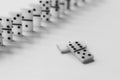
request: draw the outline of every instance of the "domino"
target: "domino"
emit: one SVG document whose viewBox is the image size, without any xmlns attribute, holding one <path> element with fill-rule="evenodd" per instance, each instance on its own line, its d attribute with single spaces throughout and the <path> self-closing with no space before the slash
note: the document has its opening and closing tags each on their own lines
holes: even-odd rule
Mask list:
<svg viewBox="0 0 120 80">
<path fill-rule="evenodd" d="M 51 6 L 50 11 L 51 17 L 54 17 L 52 18 L 56 17 L 55 18 L 58 17 L 59 17 L 59 12 L 60 8 L 59 5 L 59 0 L 51 0 L 51 4 L 50 8 Z"/>
<path fill-rule="evenodd" d="M 41 26 L 41 22 L 42 18 L 41 19 L 42 11 L 42 7 L 38 4 L 30 4 L 31 9 L 32 7 L 33 13 L 33 26 L 34 26 L 33 30 L 35 31 L 39 31 L 39 30 Z"/>
<path fill-rule="evenodd" d="M 3 42 L 2 31 L 2 26 L 0 22 L 0 46 L 3 46 Z"/>
<path fill-rule="evenodd" d="M 11 12 L 10 14 L 12 22 L 12 28 L 13 38 L 16 36 L 20 36 L 18 37 L 22 36 L 22 14 L 19 12 Z"/>
<path fill-rule="evenodd" d="M 60 17 L 65 14 L 66 8 L 67 3 L 66 0 L 60 0 L 59 3 L 60 10 L 59 11 L 59 15 Z"/>
<path fill-rule="evenodd" d="M 91 62 L 95 60 L 93 59 L 94 57 L 89 51 L 87 48 L 88 47 L 86 47 L 82 49 L 73 53 L 81 62 L 85 64 Z"/>
<path fill-rule="evenodd" d="M 74 42 L 69 42 L 69 44 L 67 46 L 72 54 L 76 56 L 81 62 L 85 64 L 88 63 L 93 62 L 94 61 L 94 57 L 89 51 L 87 48 L 87 46 L 83 46 L 83 45 L 79 43 L 81 42 L 76 41 Z"/>
<path fill-rule="evenodd" d="M 12 27 L 12 22 L 11 18 L 4 17 L 0 17 L 0 21 L 2 25 L 2 31 L 3 43 L 4 45 L 8 45 L 9 43 L 13 41 Z"/>
<path fill-rule="evenodd" d="M 39 0 L 39 3 L 42 8 L 42 10 L 50 10 L 50 0 Z"/>
<path fill-rule="evenodd" d="M 72 53 L 76 52 L 82 49 L 83 48 L 87 46 L 83 44 L 82 45 L 79 41 L 75 41 L 73 42 L 69 41 L 67 46 Z"/>
<path fill-rule="evenodd" d="M 77 41 L 72 42 L 70 41 L 66 44 L 61 44 L 57 45 L 58 50 L 63 54 L 70 53 L 72 54 L 79 59 L 82 63 L 86 64 L 94 61 L 94 57 L 89 51 L 87 47 L 84 43 L 79 43 L 81 42 Z"/>
<path fill-rule="evenodd" d="M 40 5 L 42 8 L 42 12 L 41 19 L 42 17 L 42 22 L 46 22 L 50 20 L 50 0 L 39 0 Z"/>
<path fill-rule="evenodd" d="M 22 27 L 24 32 L 32 32 L 33 30 L 33 11 L 30 9 L 21 9 L 22 15 Z"/>
<path fill-rule="evenodd" d="M 66 8 L 67 6 L 67 10 L 70 10 L 71 8 L 71 0 L 66 0 L 67 4 Z"/>
</svg>

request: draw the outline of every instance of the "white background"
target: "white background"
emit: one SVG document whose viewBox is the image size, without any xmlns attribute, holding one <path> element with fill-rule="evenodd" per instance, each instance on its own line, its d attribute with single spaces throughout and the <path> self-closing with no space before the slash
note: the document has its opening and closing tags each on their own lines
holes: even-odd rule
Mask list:
<svg viewBox="0 0 120 80">
<path fill-rule="evenodd" d="M 41 33 L 35 33 L 33 36 L 26 39 L 26 42 L 21 42 L 23 43 L 22 45 L 19 41 L 15 46 L 17 47 L 11 47 L 5 48 L 5 51 L 1 51 L 0 54 L 0 80 L 120 80 L 120 0 L 92 0 L 94 1 L 89 4 L 82 6 L 84 7 L 77 8 L 73 11 L 70 12 L 68 16 L 67 16 L 55 23 L 50 25 L 46 28 L 45 29 L 41 29 Z M 90 51 L 95 57 L 95 62 L 85 65 L 83 64 L 77 59 L 73 56 L 69 54 L 62 55 L 58 50 L 56 47 L 56 44 L 66 41 L 70 41 L 68 40 L 78 40 L 87 44 Z M 35 1 L 33 0 L 1 0 L 0 3 L 0 15 L 3 16 L 7 16 L 9 11 L 16 11 L 20 9 L 21 8 L 26 7 L 31 3 Z"/>
</svg>

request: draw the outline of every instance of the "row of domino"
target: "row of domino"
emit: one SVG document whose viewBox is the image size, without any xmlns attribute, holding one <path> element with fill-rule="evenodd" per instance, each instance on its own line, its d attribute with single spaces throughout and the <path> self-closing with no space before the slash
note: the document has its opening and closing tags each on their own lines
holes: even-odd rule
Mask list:
<svg viewBox="0 0 120 80">
<path fill-rule="evenodd" d="M 58 17 L 62 14 L 67 10 L 69 10 L 71 6 L 77 5 L 78 1 L 79 0 L 39 0 L 39 3 L 33 4 L 30 5 L 30 9 L 25 8 L 20 10 L 22 11 L 20 12 L 16 12 L 10 13 L 10 17 L 9 18 L 7 17 L 0 17 L 0 44 L 1 46 L 6 45 L 8 45 L 8 43 L 14 40 L 14 37 L 21 37 L 22 35 L 26 35 L 26 33 L 27 33 L 38 30 L 42 24 L 43 23 L 45 23 L 51 20 L 49 19 L 54 16 L 54 17 Z"/>
<path fill-rule="evenodd" d="M 15 42 L 13 41 L 17 42 L 17 40 L 20 40 L 24 38 L 24 36 L 28 36 L 29 34 L 33 34 L 33 32 L 38 32 L 36 31 L 40 30 L 44 28 L 41 28 L 45 26 L 43 25 L 48 23 L 46 22 L 50 22 L 54 23 L 54 21 L 52 21 L 52 18 L 59 18 L 64 14 L 68 11 L 68 12 L 77 6 L 79 1 L 83 4 L 85 3 L 85 0 L 39 0 L 39 3 L 37 0 L 37 3 L 33 3 L 29 5 L 29 8 L 19 9 L 22 11 L 18 12 L 12 12 L 10 13 L 10 17 L 0 17 L 0 47 L 1 49 L 6 51 L 6 48 L 3 47 L 6 46 L 6 47 L 12 44 L 13 45 L 17 45 L 13 43 Z"/>
</svg>

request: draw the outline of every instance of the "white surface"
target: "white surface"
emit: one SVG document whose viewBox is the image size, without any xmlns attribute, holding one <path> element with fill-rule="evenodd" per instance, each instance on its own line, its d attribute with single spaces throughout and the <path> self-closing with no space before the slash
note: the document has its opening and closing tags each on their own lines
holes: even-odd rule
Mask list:
<svg viewBox="0 0 120 80">
<path fill-rule="evenodd" d="M 120 37 L 119 39 L 120 31 L 120 6 L 119 4 L 120 0 L 95 0 L 95 1 L 94 5 L 93 3 L 82 8 L 76 9 L 75 11 L 71 12 L 70 16 L 66 17 L 66 19 L 62 21 L 59 20 L 59 22 L 53 25 L 49 26 L 46 30 L 42 30 L 42 32 L 38 35 L 37 33 L 35 37 L 30 37 L 27 42 L 28 43 L 20 45 L 16 48 L 10 48 L 11 52 L 1 52 L 0 59 L 0 80 L 120 80 L 120 49 Z M 60 54 L 59 50 L 56 48 L 56 44 L 57 44 L 63 41 L 67 41 L 69 40 L 79 40 L 87 43 L 88 47 L 92 54 L 94 54 L 95 58 L 95 62 L 87 65 L 84 65 L 74 57 L 68 54 L 64 55 Z M 4 15 L 11 10 L 16 10 L 21 7 L 21 5 L 25 6 L 25 4 L 28 4 L 27 1 L 31 2 L 29 1 L 31 0 L 4 0 L 0 2 L 0 11 L 1 9 L 0 15 L 4 14 Z M 7 1 L 7 4 L 6 3 L 5 1 Z M 14 4 L 17 3 L 16 5 Z"/>
</svg>

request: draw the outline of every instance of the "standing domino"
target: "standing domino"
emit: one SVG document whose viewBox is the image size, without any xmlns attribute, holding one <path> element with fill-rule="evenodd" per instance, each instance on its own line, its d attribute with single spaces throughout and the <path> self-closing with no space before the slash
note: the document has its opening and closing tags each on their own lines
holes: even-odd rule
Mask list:
<svg viewBox="0 0 120 80">
<path fill-rule="evenodd" d="M 59 17 L 59 0 L 51 0 L 51 4 L 50 13 L 52 17 Z"/>
<path fill-rule="evenodd" d="M 33 27 L 34 31 L 38 31 L 40 28 L 41 24 L 41 20 L 42 8 L 39 4 L 31 4 L 30 7 L 32 7 L 33 13 L 33 23 L 34 29 Z"/>
<path fill-rule="evenodd" d="M 40 5 L 42 8 L 42 16 L 41 14 L 42 21 L 43 23 L 50 20 L 50 0 L 39 0 Z"/>
<path fill-rule="evenodd" d="M 79 0 L 75 0 L 74 5 L 77 6 L 78 6 Z M 83 0 L 83 1 L 84 1 L 85 0 Z"/>
<path fill-rule="evenodd" d="M 59 0 L 59 8 L 60 6 L 59 14 L 60 18 L 63 14 L 65 14 L 67 4 L 66 0 Z"/>
<path fill-rule="evenodd" d="M 3 44 L 5 44 L 5 45 L 12 41 L 13 40 L 12 27 L 12 22 L 11 18 L 1 17 L 0 20 L 1 23 L 3 27 L 2 26 L 3 34 L 2 32 L 3 40 Z"/>
<path fill-rule="evenodd" d="M 39 0 L 40 5 L 42 8 L 42 10 L 50 10 L 50 0 Z"/>
<path fill-rule="evenodd" d="M 49 12 L 42 12 L 42 13 L 41 17 L 43 22 L 49 21 L 50 20 L 49 17 Z"/>
<path fill-rule="evenodd" d="M 29 9 L 22 9 L 22 23 L 23 31 L 26 32 L 32 32 L 33 30 L 33 11 Z"/>
<path fill-rule="evenodd" d="M 83 46 L 77 41 L 75 42 L 69 42 L 69 44 L 67 46 L 69 49 L 73 54 L 74 55 L 83 63 L 88 63 L 95 60 L 92 59 L 94 58 L 92 54 L 88 51 L 87 47 Z"/>
<path fill-rule="evenodd" d="M 21 36 L 22 34 L 22 17 L 21 13 L 13 12 L 11 13 L 10 13 L 12 21 L 12 26 L 13 28 L 12 29 L 13 35 L 17 36 Z"/>
<path fill-rule="evenodd" d="M 0 22 L 0 46 L 3 46 L 3 42 L 2 31 L 2 26 Z"/>
<path fill-rule="evenodd" d="M 66 0 L 67 4 L 66 8 L 67 6 L 67 10 L 70 10 L 71 8 L 71 0 Z"/>
<path fill-rule="evenodd" d="M 71 0 L 70 6 L 71 4 L 71 9 L 77 8 L 75 7 L 80 5 L 79 4 L 79 3 L 83 3 L 82 0 Z"/>
<path fill-rule="evenodd" d="M 92 2 L 92 0 L 82 0 L 83 3 L 88 3 Z"/>
</svg>

